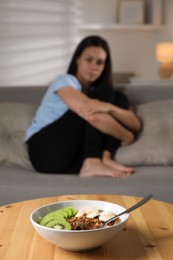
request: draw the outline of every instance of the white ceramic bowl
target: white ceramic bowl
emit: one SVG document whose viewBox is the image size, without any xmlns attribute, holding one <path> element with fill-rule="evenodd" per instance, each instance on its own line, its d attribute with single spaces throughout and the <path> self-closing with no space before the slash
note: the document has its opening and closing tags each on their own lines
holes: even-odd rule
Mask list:
<svg viewBox="0 0 173 260">
<path fill-rule="evenodd" d="M 125 208 L 119 205 L 112 203 L 103 201 L 91 200 L 69 200 L 71 201 L 66 201 L 49 204 L 36 209 L 31 213 L 30 218 L 31 222 L 33 226 L 40 235 L 41 236 L 48 241 L 58 246 L 63 249 L 73 251 L 82 251 L 92 249 L 98 247 L 102 245 L 123 230 L 129 217 L 129 214 L 125 214 L 120 216 L 121 222 L 115 225 L 108 228 L 103 228 L 94 230 L 74 231 L 70 230 L 59 230 L 46 227 L 39 225 L 38 222 L 42 217 L 51 212 L 55 210 L 64 208 L 72 206 L 78 208 L 76 209 L 81 209 L 89 207 L 96 207 L 100 210 L 114 212 L 116 215 L 121 212 L 125 210 Z"/>
</svg>

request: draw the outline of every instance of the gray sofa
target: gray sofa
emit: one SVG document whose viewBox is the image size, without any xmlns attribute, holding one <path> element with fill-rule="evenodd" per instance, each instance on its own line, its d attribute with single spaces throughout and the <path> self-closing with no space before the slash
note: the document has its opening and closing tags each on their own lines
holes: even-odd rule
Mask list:
<svg viewBox="0 0 173 260">
<path fill-rule="evenodd" d="M 23 143 L 23 136 L 25 131 L 46 88 L 47 87 L 1 87 L 0 90 L 0 203 L 1 205 L 24 200 L 50 196 L 70 194 L 119 194 L 139 196 L 143 197 L 149 193 L 153 193 L 155 199 L 173 203 L 173 118 L 172 114 L 173 108 L 173 86 L 141 86 L 137 87 L 131 86 L 126 86 L 122 87 L 116 87 L 128 95 L 130 101 L 143 121 L 143 131 L 138 135 L 135 143 L 125 148 L 121 147 L 116 154 L 115 158 L 124 163 L 135 166 L 135 174 L 129 177 L 124 178 L 114 179 L 104 177 L 83 179 L 77 175 L 57 174 L 41 174 L 34 171 L 28 159 L 25 145 Z"/>
</svg>

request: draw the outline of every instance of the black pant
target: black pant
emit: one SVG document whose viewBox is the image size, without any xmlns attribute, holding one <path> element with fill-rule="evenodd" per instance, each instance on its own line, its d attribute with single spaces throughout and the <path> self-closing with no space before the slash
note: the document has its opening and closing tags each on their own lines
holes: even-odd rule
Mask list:
<svg viewBox="0 0 173 260">
<path fill-rule="evenodd" d="M 81 167 L 83 160 L 86 158 L 92 157 L 101 158 L 103 150 L 109 150 L 113 154 L 115 150 L 119 147 L 120 141 L 114 138 L 109 136 L 102 133 L 98 130 L 90 125 L 76 114 L 69 109 L 61 118 L 49 125 L 44 128 L 30 138 L 27 143 L 28 147 L 29 156 L 33 166 L 38 172 L 47 173 L 78 173 Z M 88 95 L 92 98 L 96 98 L 102 100 L 111 102 L 115 102 L 112 92 L 100 87 L 91 91 Z"/>
</svg>

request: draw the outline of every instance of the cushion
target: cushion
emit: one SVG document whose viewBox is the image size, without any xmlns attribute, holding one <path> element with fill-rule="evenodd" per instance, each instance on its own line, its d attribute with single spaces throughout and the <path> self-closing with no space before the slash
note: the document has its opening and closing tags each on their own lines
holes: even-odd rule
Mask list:
<svg viewBox="0 0 173 260">
<path fill-rule="evenodd" d="M 115 155 L 115 159 L 120 162 L 131 166 L 150 165 L 173 165 L 173 99 L 168 99 L 170 100 L 158 101 L 146 104 L 136 105 L 136 111 L 142 121 L 143 127 L 142 131 L 138 135 L 135 142 L 127 146 L 121 147 L 118 150 Z"/>
<path fill-rule="evenodd" d="M 24 168 L 31 169 L 32 167 L 28 157 L 26 146 L 24 143 L 24 136 L 27 128 L 31 122 L 31 121 L 36 109 L 36 105 L 32 104 L 12 103 L 2 102 L 0 105 L 0 163 L 7 165 L 16 165 L 24 167 Z"/>
</svg>

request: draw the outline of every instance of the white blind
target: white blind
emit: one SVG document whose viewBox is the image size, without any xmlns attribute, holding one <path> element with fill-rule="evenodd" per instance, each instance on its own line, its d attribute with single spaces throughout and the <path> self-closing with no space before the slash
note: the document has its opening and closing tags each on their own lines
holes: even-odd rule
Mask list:
<svg viewBox="0 0 173 260">
<path fill-rule="evenodd" d="M 78 22 L 77 16 L 78 0 L 0 0 L 0 86 L 26 86 L 47 85 L 59 74 L 66 71 L 71 55 L 78 40 L 77 22 Z"/>
</svg>

